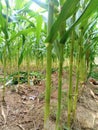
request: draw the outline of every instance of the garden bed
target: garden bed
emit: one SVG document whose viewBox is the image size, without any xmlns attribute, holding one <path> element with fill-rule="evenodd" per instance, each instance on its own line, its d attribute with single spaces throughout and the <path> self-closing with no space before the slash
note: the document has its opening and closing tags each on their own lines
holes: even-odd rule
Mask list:
<svg viewBox="0 0 98 130">
<path fill-rule="evenodd" d="M 6 88 L 5 104 L 2 104 L 2 89 L 0 89 L 0 130 L 43 130 L 43 125 L 44 121 L 43 116 L 44 118 L 44 108 L 45 100 L 44 102 L 45 92 L 45 80 L 43 79 L 40 84 L 34 85 L 30 87 L 28 87 L 27 83 L 18 85 L 18 89 L 17 91 L 13 91 L 13 89 L 11 89 L 11 86 Z M 97 94 L 98 90 L 98 86 L 97 85 L 95 86 L 88 82 L 87 83 L 83 88 L 79 96 L 78 101 L 77 109 L 76 114 L 76 119 L 72 126 L 72 130 L 89 130 L 93 129 L 94 130 L 98 130 L 98 96 Z M 57 101 L 57 85 L 58 81 L 57 76 L 57 72 L 54 72 L 52 75 L 52 85 L 51 104 L 51 109 L 50 122 L 51 128 L 50 126 L 49 130 L 55 130 L 56 113 Z M 63 87 L 62 94 L 62 115 L 61 122 L 62 130 L 66 130 L 67 114 L 67 101 L 68 81 L 68 74 L 69 73 L 65 72 L 63 74 L 63 84 L 62 89 Z M 74 79 L 76 78 L 74 77 L 73 77 Z M 15 86 L 16 88 L 17 86 L 17 85 Z"/>
</svg>

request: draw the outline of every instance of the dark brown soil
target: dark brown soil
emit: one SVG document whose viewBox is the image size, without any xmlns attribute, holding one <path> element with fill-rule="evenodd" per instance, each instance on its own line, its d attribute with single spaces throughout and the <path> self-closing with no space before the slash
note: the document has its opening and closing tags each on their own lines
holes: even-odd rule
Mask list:
<svg viewBox="0 0 98 130">
<path fill-rule="evenodd" d="M 19 88 L 14 91 L 12 90 L 11 86 L 6 88 L 5 99 L 5 105 L 2 104 L 2 89 L 0 89 L 0 130 L 43 130 L 43 126 L 44 108 L 45 100 L 44 102 L 45 92 L 45 80 L 42 80 L 40 84 L 29 87 L 27 84 L 22 84 L 17 87 Z M 77 112 L 84 112 L 80 110 L 82 106 L 84 109 L 92 109 L 91 111 L 97 112 L 98 114 L 98 98 L 97 94 L 93 93 L 92 84 L 90 89 L 89 87 L 89 83 L 86 88 L 84 87 L 83 91 L 81 94 L 79 98 Z M 48 130 L 54 130 L 54 128 L 56 117 L 57 98 L 57 93 L 58 83 L 57 74 L 56 72 L 52 74 L 52 83 L 51 106 L 51 117 L 50 115 L 51 128 Z M 62 96 L 62 114 L 61 123 L 62 127 L 66 122 L 67 120 L 67 101 L 66 96 L 67 98 L 68 84 L 68 73 L 63 73 L 63 84 L 62 89 L 63 87 Z M 76 127 L 80 129 L 77 130 L 83 130 L 82 129 L 82 127 L 78 126 L 80 124 L 76 122 L 74 123 L 73 130 L 76 130 L 76 129 Z M 98 130 L 97 127 L 95 127 L 96 129 L 94 130 Z M 83 128 L 85 130 L 87 129 L 85 129 Z"/>
</svg>

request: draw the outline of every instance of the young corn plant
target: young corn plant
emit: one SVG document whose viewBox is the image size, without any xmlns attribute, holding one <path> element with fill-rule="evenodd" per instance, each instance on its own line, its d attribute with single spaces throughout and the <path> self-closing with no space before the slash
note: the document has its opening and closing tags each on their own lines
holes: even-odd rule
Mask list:
<svg viewBox="0 0 98 130">
<path fill-rule="evenodd" d="M 77 10 L 81 7 L 77 8 L 76 9 L 77 5 L 81 2 L 80 1 L 74 0 L 74 2 L 72 1 L 73 2 L 66 1 L 62 7 L 62 10 L 56 21 L 54 23 L 48 36 L 46 40 L 48 42 L 52 42 L 56 39 L 58 31 L 59 31 L 61 26 L 62 22 L 66 21 L 66 19 L 73 15 L 73 14 L 77 12 Z M 92 14 L 91 10 L 92 10 L 93 7 L 93 13 L 94 13 L 97 9 L 97 5 L 94 3 L 98 2 L 96 0 L 92 1 L 93 0 L 89 1 L 90 2 L 86 3 L 86 6 L 84 10 L 83 11 L 74 22 L 69 28 L 66 32 L 65 30 L 64 36 L 63 34 L 60 40 L 60 43 L 64 43 L 66 42 L 69 37 L 70 39 L 70 33 L 74 30 L 75 26 L 79 25 L 82 21 L 83 21 L 83 22 L 87 20 L 90 16 L 89 14 Z M 71 73 L 72 69 L 72 65 L 70 65 L 70 69 L 71 69 L 70 73 L 70 77 L 72 77 L 72 71 Z M 71 129 L 70 126 L 71 128 L 71 124 L 69 123 L 68 123 L 69 125 L 69 129 Z M 72 49 L 73 51 L 73 44 L 71 47 L 71 51 Z M 70 79 L 70 84 L 72 84 L 71 82 L 73 81 L 71 80 Z M 71 62 L 69 63 L 72 63 L 72 59 L 71 57 Z M 70 10 L 70 12 L 66 12 L 69 10 Z M 71 110 L 70 106 L 69 109 Z M 72 55 L 72 51 L 71 52 Z M 68 98 L 70 98 L 69 96 Z"/>
<path fill-rule="evenodd" d="M 53 25 L 51 30 L 46 40 L 46 41 L 53 42 L 56 38 L 57 32 L 62 29 L 60 29 L 60 28 L 63 22 L 64 23 L 65 22 L 67 18 L 68 18 L 72 15 L 75 10 L 76 12 L 75 7 L 76 9 L 76 5 L 78 2 L 79 1 L 75 0 L 74 3 L 70 1 L 71 2 L 67 1 L 63 4 L 63 6 L 61 12 L 58 17 L 54 24 Z M 57 122 L 56 127 L 57 125 L 57 129 L 60 129 L 59 124 L 60 116 L 59 118 L 60 114 L 61 102 L 61 78 L 62 77 L 59 77 L 60 79 L 59 86 L 58 97 L 59 97 L 58 101 L 59 99 L 58 103 Z M 59 42 L 64 44 L 65 42 L 64 40 L 64 43 L 62 39 L 61 41 Z M 61 76 L 61 73 L 62 70 L 60 70 L 59 75 L 60 73 L 60 76 Z M 67 36 L 69 35 L 65 36 L 66 39 L 69 37 Z M 70 10 L 71 9 L 70 13 L 68 10 Z M 60 65 L 60 69 L 61 69 L 61 67 Z M 72 7 L 74 8 L 71 8 Z"/>
<path fill-rule="evenodd" d="M 73 109 L 73 103 L 72 99 L 73 101 L 72 97 L 73 93 L 72 94 L 73 84 L 72 78 L 73 66 L 73 58 L 74 44 L 74 34 L 72 31 L 72 38 L 70 44 L 70 61 L 69 74 L 69 85 L 68 98 L 68 128 L 72 127 L 70 126 L 71 124 L 71 113 Z"/>
<path fill-rule="evenodd" d="M 61 128 L 60 124 L 61 112 L 61 106 L 62 92 L 62 76 L 63 68 L 64 54 L 64 47 L 65 45 L 61 43 L 58 44 L 57 42 L 58 47 L 57 45 L 58 48 L 56 48 L 58 59 L 59 63 L 58 78 L 58 99 L 57 110 L 56 121 L 56 125 L 55 130 L 60 130 Z M 64 21 L 61 26 L 60 34 L 60 38 L 62 36 L 65 30 L 66 23 L 65 25 Z M 64 1 L 61 2 L 60 0 L 60 9 L 64 3 Z"/>
<path fill-rule="evenodd" d="M 47 60 L 46 75 L 46 83 L 45 98 L 45 105 L 44 120 L 44 130 L 49 130 L 49 122 L 50 108 L 50 101 L 51 87 L 51 60 L 52 48 L 52 44 L 53 43 L 49 42 L 47 44 Z M 54 9 L 52 3 L 51 5 L 52 1 L 53 0 L 49 0 L 48 5 L 48 29 L 47 34 L 51 33 L 50 32 L 51 27 L 53 23 L 53 19 Z"/>
<path fill-rule="evenodd" d="M 98 41 L 98 36 L 91 33 L 95 33 L 91 29 L 87 31 L 86 32 L 86 28 L 88 28 L 89 24 L 87 25 L 88 22 L 91 15 L 98 11 L 97 4 L 96 4 L 98 0 L 80 0 L 82 1 L 76 0 L 59 0 L 60 5 L 62 8 L 60 13 L 58 15 L 58 5 L 56 6 L 58 0 L 49 0 L 49 5 L 38 0 L 33 0 L 27 3 L 26 2 L 25 0 L 20 0 L 20 4 L 18 0 L 15 1 L 15 7 L 17 18 L 16 23 L 14 23 L 10 24 L 16 28 L 12 31 L 12 29 L 8 28 L 11 25 L 8 25 L 9 21 L 8 12 L 9 14 L 9 4 L 7 0 L 5 0 L 6 6 L 6 17 L 4 17 L 2 9 L 2 1 L 0 1 L 0 27 L 1 35 L 0 42 L 5 43 L 1 45 L 3 49 L 2 55 L 0 52 L 0 58 L 3 62 L 2 61 L 4 68 L 4 79 L 3 98 L 3 102 L 4 100 L 5 91 L 6 73 L 7 63 L 8 59 L 7 55 L 9 55 L 10 65 L 12 67 L 11 63 L 12 61 L 10 55 L 14 54 L 13 59 L 18 55 L 17 61 L 13 60 L 18 63 L 18 72 L 19 74 L 20 67 L 23 62 L 23 60 L 26 60 L 28 76 L 29 78 L 30 68 L 30 61 L 31 57 L 33 59 L 31 55 L 33 54 L 32 50 L 35 50 L 36 57 L 34 54 L 33 57 L 37 59 L 36 60 L 37 66 L 39 63 L 39 54 L 42 54 L 43 48 L 40 43 L 42 42 L 41 40 L 42 36 L 41 34 L 43 25 L 42 16 L 36 13 L 29 9 L 30 5 L 32 1 L 38 4 L 47 11 L 47 6 L 49 11 L 48 18 L 48 35 L 46 40 L 47 44 L 47 61 L 46 84 L 45 103 L 44 124 L 44 128 L 45 130 L 49 130 L 50 128 L 49 123 L 50 105 L 51 83 L 51 70 L 52 46 L 56 45 L 51 43 L 57 43 L 57 44 L 59 52 L 59 57 L 58 86 L 58 99 L 57 110 L 56 125 L 55 130 L 60 130 L 61 128 L 60 124 L 61 110 L 62 85 L 62 75 L 64 51 L 64 44 L 66 43 L 67 44 L 70 40 L 70 70 L 68 100 L 68 128 L 71 129 L 71 119 L 75 116 L 78 96 L 79 78 L 80 77 L 82 82 L 86 81 L 87 75 L 87 74 L 86 70 L 88 66 L 92 67 L 92 63 L 94 59 L 93 53 L 93 49 L 97 43 L 96 41 L 95 43 L 96 37 Z M 72 101 L 72 85 L 73 87 L 72 80 L 73 59 L 73 55 L 75 52 L 73 48 L 75 48 L 75 41 L 77 40 L 78 41 L 76 53 L 77 57 L 76 79 L 76 83 L 74 95 L 74 99 Z M 74 14 L 78 14 L 78 13 L 82 8 L 82 11 L 79 16 L 75 19 L 73 23 L 70 25 L 64 26 L 67 24 L 67 20 L 73 17 Z M 79 31 L 81 28 L 81 36 L 78 36 L 79 41 L 75 38 L 77 38 L 76 33 L 76 27 L 79 26 Z M 56 20 L 53 24 L 53 15 L 55 12 L 55 10 L 57 14 L 55 16 Z M 81 9 L 80 3 L 83 4 Z M 62 32 L 60 36 L 60 33 L 63 29 L 63 34 Z M 72 118 L 70 114 L 74 114 Z M 94 40 L 95 44 L 92 45 L 92 44 Z M 18 24 L 20 28 L 18 31 Z M 28 82 L 30 83 L 29 80 L 28 78 Z M 98 15 L 95 16 L 98 17 Z M 87 38 L 87 40 L 84 39 Z M 66 40 L 68 39 L 69 41 Z M 18 49 L 17 47 L 18 44 Z M 71 102 L 74 101 L 73 103 Z M 73 109 L 73 113 L 72 112 Z"/>
<path fill-rule="evenodd" d="M 6 8 L 6 18 L 4 18 L 2 13 L 3 11 L 3 7 L 1 1 L 0 2 L 0 15 L 1 23 L 0 21 L 1 27 L 1 31 L 3 32 L 4 36 L 4 42 L 5 40 L 4 47 L 3 60 L 4 73 L 4 77 L 3 90 L 2 97 L 2 101 L 5 102 L 5 89 L 6 85 L 5 87 L 6 79 L 6 64 L 7 56 L 8 42 L 8 17 L 9 5 L 8 1 L 5 0 Z"/>
</svg>

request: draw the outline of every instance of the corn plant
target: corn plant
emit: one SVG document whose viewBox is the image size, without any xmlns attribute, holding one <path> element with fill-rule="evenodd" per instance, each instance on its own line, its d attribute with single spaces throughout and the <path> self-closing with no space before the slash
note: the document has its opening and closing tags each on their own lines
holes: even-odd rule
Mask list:
<svg viewBox="0 0 98 130">
<path fill-rule="evenodd" d="M 57 33 L 60 29 L 62 22 L 66 21 L 69 16 L 73 15 L 73 11 L 75 14 L 77 11 L 76 5 L 80 4 L 78 2 L 80 1 L 75 1 L 71 3 L 71 1 L 69 2 L 70 1 L 66 1 L 63 6 L 62 9 L 62 10 L 57 19 L 54 23 L 46 40 L 48 42 L 53 42 L 57 37 Z M 90 0 L 92 1 L 90 1 L 84 5 L 86 5 L 86 6 L 82 13 L 79 16 L 69 28 L 66 32 L 65 30 L 64 36 L 63 34 L 60 41 L 60 43 L 65 43 L 69 37 L 71 32 L 74 30 L 74 26 L 75 27 L 83 21 L 84 24 L 84 20 L 85 21 L 91 16 L 88 14 L 91 14 L 95 12 L 96 12 L 97 8 L 96 2 L 97 2 L 96 0 L 94 1 Z M 69 87 L 69 96 L 70 94 L 71 96 L 72 99 L 72 79 L 71 80 L 72 76 L 72 65 L 70 64 L 70 84 L 71 87 Z M 70 125 L 71 121 L 71 120 L 69 117 L 68 122 L 68 126 L 70 130 L 71 124 Z M 81 64 L 83 62 L 84 65 L 85 56 L 83 56 L 83 60 L 81 60 Z M 68 104 L 70 110 L 69 113 L 71 112 L 71 108 L 70 107 L 73 105 L 71 104 L 72 102 L 71 100 L 70 103 L 71 105 L 69 106 Z M 93 8 L 94 8 L 92 13 L 91 11 L 92 7 Z M 69 62 L 72 63 L 72 58 L 70 58 L 71 60 L 71 62 Z M 70 12 L 66 12 L 69 10 L 71 10 Z M 78 80 L 77 78 L 77 82 L 76 84 L 78 84 Z M 72 48 L 71 50 L 73 50 L 73 47 L 70 48 Z M 72 51 L 71 52 L 71 54 L 73 54 Z M 70 96 L 68 97 L 69 99 L 70 97 Z M 72 6 L 73 8 L 70 7 Z M 70 56 L 72 57 L 72 55 Z M 75 85 L 77 86 L 79 85 Z M 70 8 L 72 9 L 69 9 Z M 78 73 L 77 74 L 78 76 Z"/>
<path fill-rule="evenodd" d="M 0 21 L 1 26 L 1 30 L 4 35 L 4 38 L 3 36 L 5 43 L 4 41 L 4 46 L 3 59 L 4 75 L 4 79 L 3 90 L 2 101 L 4 102 L 5 101 L 4 96 L 5 98 L 5 90 L 6 76 L 6 67 L 7 53 L 8 39 L 8 15 L 9 3 L 5 0 L 6 8 L 6 18 L 4 18 L 2 13 L 3 9 L 3 7 L 1 1 L 0 2 L 0 15 L 1 23 Z"/>
<path fill-rule="evenodd" d="M 75 118 L 77 105 L 78 97 L 79 84 L 85 82 L 90 75 L 92 70 L 92 66 L 94 63 L 94 59 L 97 53 L 95 49 L 98 45 L 98 32 L 96 26 L 98 19 L 98 9 L 96 4 L 98 0 L 67 0 L 46 0 L 46 3 L 42 2 L 39 0 L 29 0 L 28 2 L 25 0 L 15 0 L 15 3 L 13 7 L 10 7 L 8 0 L 5 0 L 6 9 L 4 5 L 3 7 L 3 3 L 4 2 L 0 1 L 0 42 L 0 59 L 3 65 L 4 71 L 4 77 L 3 98 L 3 102 L 4 100 L 7 64 L 10 63 L 10 71 L 12 74 L 12 66 L 17 65 L 18 75 L 24 61 L 26 64 L 28 76 L 28 83 L 30 83 L 29 79 L 30 69 L 30 64 L 35 62 L 38 69 L 41 61 L 43 65 L 43 59 L 47 60 L 46 73 L 46 78 L 45 99 L 44 122 L 44 129 L 49 130 L 50 101 L 51 93 L 51 77 L 52 59 L 55 62 L 58 67 L 58 95 L 57 108 L 56 123 L 55 130 L 60 130 L 61 128 L 60 122 L 61 114 L 61 110 L 62 88 L 62 77 L 64 56 L 66 55 L 70 60 L 69 67 L 68 102 L 67 107 L 68 105 L 68 119 L 67 127 L 71 130 L 71 124 Z M 35 12 L 30 9 L 30 4 L 34 2 L 41 7 L 41 11 Z M 75 70 L 76 78 L 75 90 L 73 87 L 72 73 L 74 68 L 74 64 L 76 68 Z M 44 19 L 43 12 L 48 12 L 48 24 Z M 45 30 L 47 25 L 47 31 Z M 19 80 L 19 74 L 18 77 Z"/>
<path fill-rule="evenodd" d="M 45 100 L 45 106 L 44 121 L 44 129 L 47 130 L 49 129 L 49 122 L 50 108 L 50 100 L 51 86 L 51 60 L 52 48 L 52 44 L 53 43 L 49 42 L 47 44 L 47 61 L 46 76 L 46 85 Z M 53 13 L 54 9 L 53 11 L 53 5 L 51 5 L 52 1 L 50 0 L 49 0 L 48 5 L 48 28 L 47 26 L 48 30 L 47 28 L 47 34 L 51 33 L 50 32 L 51 27 L 53 23 Z"/>
</svg>

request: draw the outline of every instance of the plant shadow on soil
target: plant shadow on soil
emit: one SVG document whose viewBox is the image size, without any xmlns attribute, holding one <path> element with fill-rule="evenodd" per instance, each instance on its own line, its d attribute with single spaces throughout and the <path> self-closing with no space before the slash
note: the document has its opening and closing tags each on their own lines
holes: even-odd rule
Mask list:
<svg viewBox="0 0 98 130">
<path fill-rule="evenodd" d="M 44 114 L 44 108 L 45 100 L 44 102 L 45 92 L 45 79 L 41 81 L 41 84 L 34 85 L 30 87 L 28 87 L 27 83 L 22 84 L 18 85 L 18 91 L 12 91 L 11 87 L 7 87 L 6 89 L 5 98 L 6 106 L 2 105 L 2 89 L 0 89 L 0 130 L 43 130 L 43 126 L 44 118 L 43 120 Z M 98 86 L 96 86 L 96 87 L 88 82 L 87 83 L 83 88 L 82 91 L 79 96 L 78 101 L 76 115 L 76 119 L 72 126 L 72 130 L 98 130 Z M 52 75 L 52 85 L 51 104 L 50 124 L 51 126 L 50 130 L 55 130 L 56 111 L 57 105 L 57 87 L 58 85 L 57 72 L 54 72 Z M 65 128 L 67 120 L 67 101 L 68 83 L 68 72 L 63 72 L 63 77 L 62 96 L 62 105 L 61 124 L 61 128 L 62 130 L 66 130 Z M 75 80 L 74 74 L 73 76 L 73 80 Z"/>
</svg>

